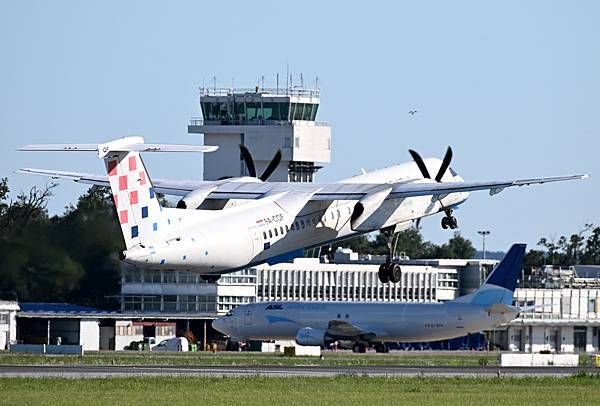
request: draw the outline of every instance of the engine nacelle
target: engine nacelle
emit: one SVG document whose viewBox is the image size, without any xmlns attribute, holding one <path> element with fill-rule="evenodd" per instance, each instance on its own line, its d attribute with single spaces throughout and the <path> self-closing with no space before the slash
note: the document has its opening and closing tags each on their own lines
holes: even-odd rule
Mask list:
<svg viewBox="0 0 600 406">
<path fill-rule="evenodd" d="M 177 204 L 177 208 L 184 209 L 195 209 L 199 207 L 209 194 L 213 192 L 217 187 L 210 187 L 208 188 L 201 188 L 194 190 L 183 197 Z"/>
<path fill-rule="evenodd" d="M 300 345 L 311 346 L 321 346 L 325 344 L 325 331 L 309 327 L 305 327 L 298 330 L 295 339 L 296 343 Z"/>
<path fill-rule="evenodd" d="M 391 213 L 382 213 L 381 206 L 393 188 L 387 186 L 386 188 L 370 193 L 365 196 L 356 203 L 351 218 L 351 228 L 355 231 L 369 231 L 380 228 L 380 225 L 388 218 Z"/>
</svg>

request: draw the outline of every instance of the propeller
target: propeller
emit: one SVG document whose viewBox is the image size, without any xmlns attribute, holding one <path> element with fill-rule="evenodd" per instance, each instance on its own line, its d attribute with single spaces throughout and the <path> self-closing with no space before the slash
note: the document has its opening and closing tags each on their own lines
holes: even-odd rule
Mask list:
<svg viewBox="0 0 600 406">
<path fill-rule="evenodd" d="M 266 181 L 272 174 L 277 168 L 280 163 L 282 158 L 282 154 L 281 150 L 277 150 L 273 158 L 263 172 L 258 178 L 262 181 Z M 247 147 L 241 144 L 239 146 L 241 154 L 249 173 L 250 177 L 257 177 L 256 168 L 251 154 Z"/>
<path fill-rule="evenodd" d="M 434 179 L 439 183 L 442 179 L 445 173 L 449 167 L 452 159 L 452 150 L 449 145 L 446 152 L 439 169 Z M 410 148 L 409 152 L 411 156 L 417 165 L 422 174 L 424 178 L 431 179 L 431 176 L 423 160 L 419 154 Z"/>
</svg>

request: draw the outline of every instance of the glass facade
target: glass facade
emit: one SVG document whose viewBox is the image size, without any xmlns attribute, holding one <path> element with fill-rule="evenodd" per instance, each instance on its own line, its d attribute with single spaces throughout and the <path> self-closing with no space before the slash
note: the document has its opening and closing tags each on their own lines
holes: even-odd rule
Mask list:
<svg viewBox="0 0 600 406">
<path fill-rule="evenodd" d="M 200 312 L 213 313 L 217 311 L 216 296 L 212 295 L 124 295 L 122 307 L 122 311 L 145 312 L 186 313 L 196 313 Z"/>
<path fill-rule="evenodd" d="M 202 101 L 201 106 L 202 114 L 205 121 L 218 121 L 224 124 L 230 123 L 234 124 L 251 121 L 259 121 L 263 123 L 297 120 L 311 121 L 315 121 L 319 104 L 313 103 L 304 103 L 276 102 L 272 101 L 266 102 L 254 100 L 253 101 L 235 98 L 231 103 L 227 102 L 213 101 Z"/>
</svg>

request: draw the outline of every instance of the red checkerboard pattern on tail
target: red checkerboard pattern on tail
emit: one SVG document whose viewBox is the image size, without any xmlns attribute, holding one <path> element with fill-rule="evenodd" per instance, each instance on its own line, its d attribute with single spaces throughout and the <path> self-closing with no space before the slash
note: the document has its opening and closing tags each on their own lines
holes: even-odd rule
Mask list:
<svg viewBox="0 0 600 406">
<path fill-rule="evenodd" d="M 107 155 L 104 159 L 113 195 L 113 199 L 116 207 L 127 250 L 139 244 L 148 246 L 157 240 L 158 233 L 165 230 L 169 225 L 162 215 L 162 209 L 142 161 L 138 152 L 114 152 Z"/>
</svg>

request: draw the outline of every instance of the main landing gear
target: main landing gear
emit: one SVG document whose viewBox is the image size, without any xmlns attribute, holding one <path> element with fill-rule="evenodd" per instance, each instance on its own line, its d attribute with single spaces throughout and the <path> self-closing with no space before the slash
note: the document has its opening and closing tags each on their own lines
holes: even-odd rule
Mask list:
<svg viewBox="0 0 600 406">
<path fill-rule="evenodd" d="M 382 235 L 386 238 L 386 242 L 389 251 L 385 263 L 380 265 L 378 272 L 378 278 L 383 283 L 398 283 L 401 279 L 401 268 L 399 264 L 393 262 L 395 252 L 398 240 L 398 233 L 394 232 L 394 228 L 382 230 Z"/>
<path fill-rule="evenodd" d="M 457 219 L 452 215 L 453 211 L 452 209 L 446 209 L 445 212 L 446 215 L 442 218 L 441 223 L 441 227 L 444 229 L 454 229 L 458 228 L 458 226 Z"/>
</svg>

